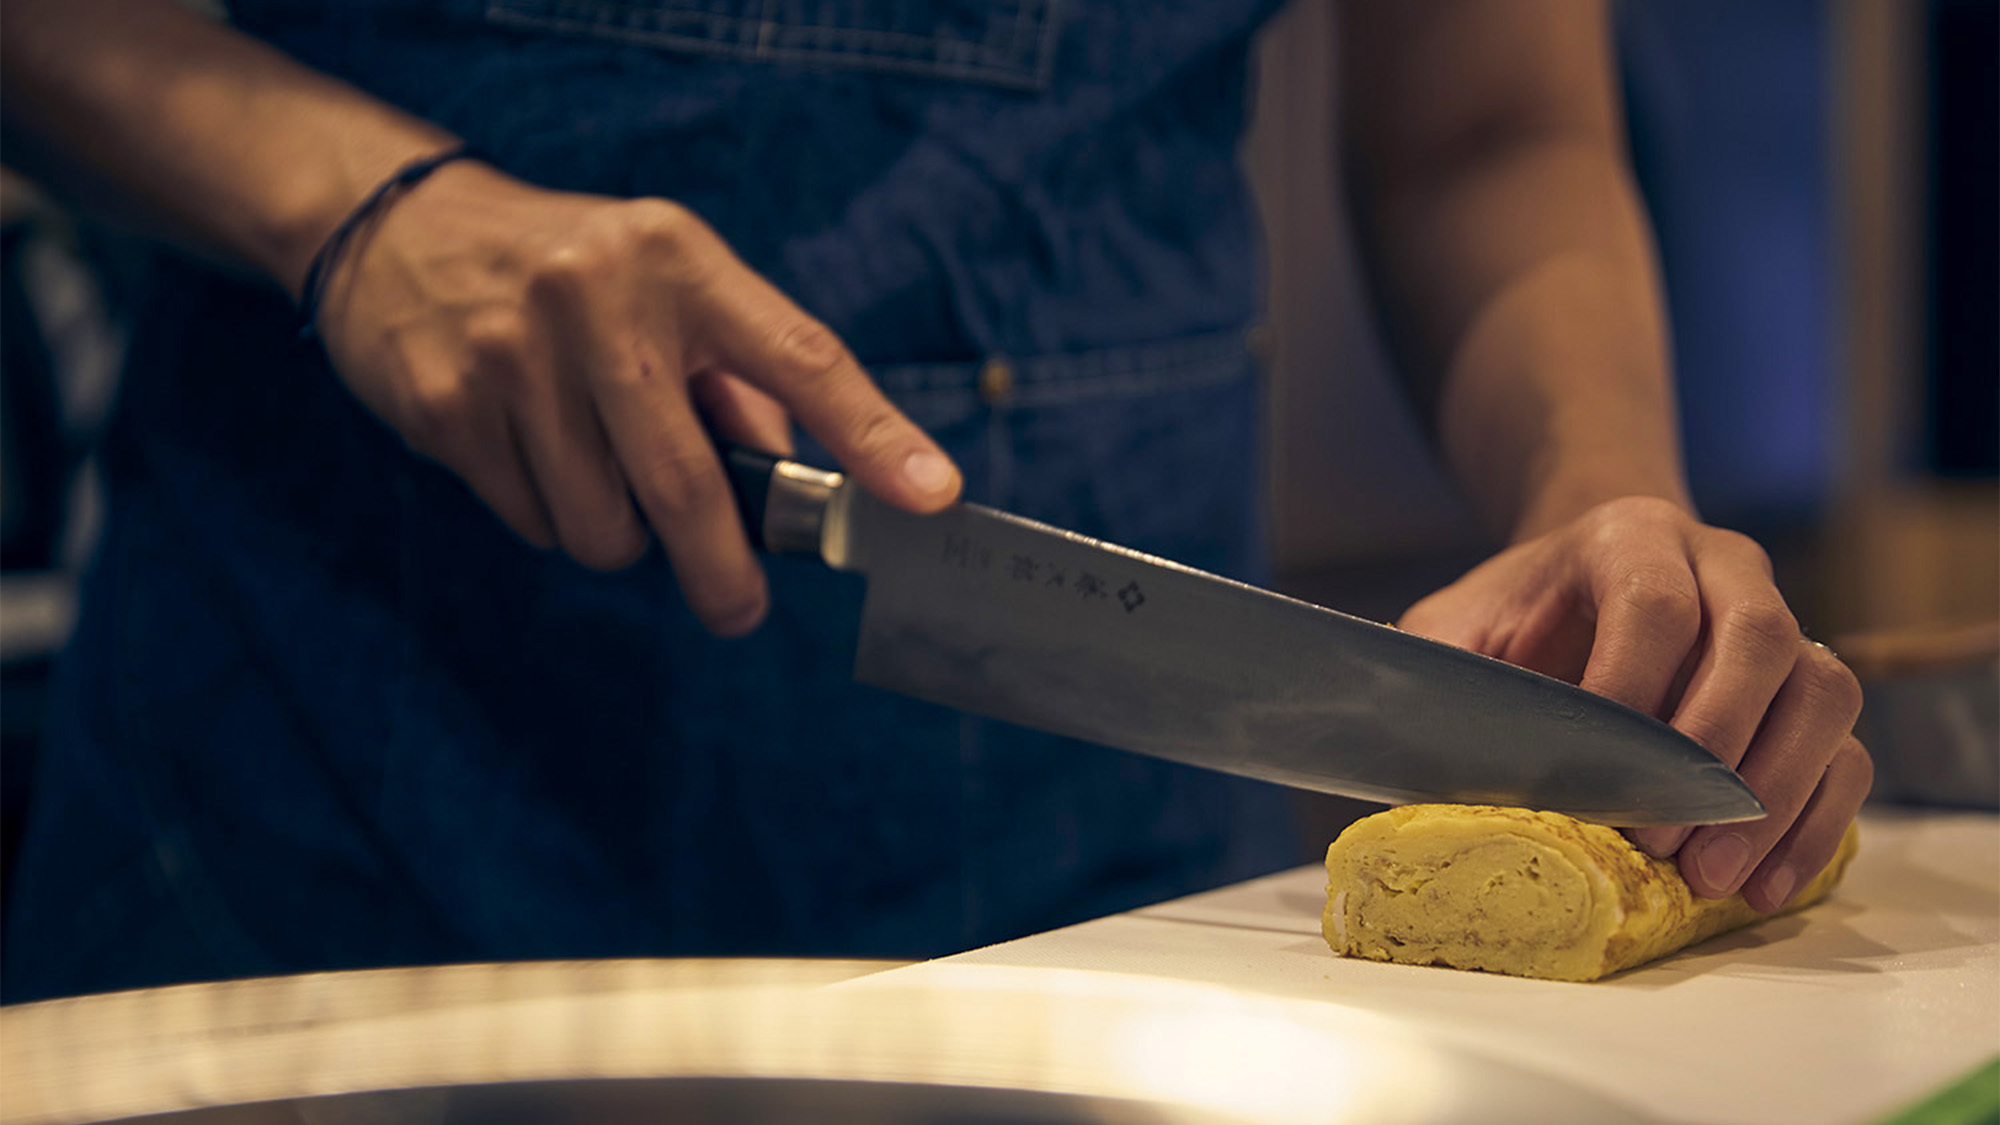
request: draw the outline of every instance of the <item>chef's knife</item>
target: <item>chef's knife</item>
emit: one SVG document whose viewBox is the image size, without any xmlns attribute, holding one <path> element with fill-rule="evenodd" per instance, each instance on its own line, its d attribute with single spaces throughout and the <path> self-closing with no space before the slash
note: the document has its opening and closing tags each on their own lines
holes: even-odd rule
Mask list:
<svg viewBox="0 0 2000 1125">
<path fill-rule="evenodd" d="M 935 515 L 915 516 L 886 505 L 840 475 L 735 446 L 724 454 L 751 537 L 766 551 L 814 555 L 831 567 L 867 576 L 855 679 L 958 709 L 1113 747 L 1291 786 L 1395 803 L 1438 801 L 1526 806 L 1626 826 L 1730 822 L 1762 817 L 1766 810 L 1737 775 L 1698 744 L 1653 718 L 1577 687 L 1483 656 L 980 505 L 961 502 Z"/>
</svg>

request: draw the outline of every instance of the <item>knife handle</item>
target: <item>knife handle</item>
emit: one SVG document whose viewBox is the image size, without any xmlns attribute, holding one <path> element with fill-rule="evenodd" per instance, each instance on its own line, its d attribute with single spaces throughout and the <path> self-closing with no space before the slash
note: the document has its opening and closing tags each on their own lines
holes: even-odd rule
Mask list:
<svg viewBox="0 0 2000 1125">
<path fill-rule="evenodd" d="M 717 442 L 718 447 L 739 512 L 753 548 L 767 551 L 765 528 L 771 482 L 780 459 L 772 454 L 729 442 Z"/>
<path fill-rule="evenodd" d="M 845 479 L 838 473 L 821 470 L 756 449 L 722 441 L 717 444 L 750 542 L 755 549 L 776 554 L 819 554 L 827 507 Z"/>
</svg>

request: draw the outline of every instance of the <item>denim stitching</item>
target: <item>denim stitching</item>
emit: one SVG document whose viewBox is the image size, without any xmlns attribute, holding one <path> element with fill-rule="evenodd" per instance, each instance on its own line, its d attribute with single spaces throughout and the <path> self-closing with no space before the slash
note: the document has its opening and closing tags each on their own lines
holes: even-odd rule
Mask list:
<svg viewBox="0 0 2000 1125">
<path fill-rule="evenodd" d="M 652 6 L 612 0 L 491 0 L 486 9 L 487 19 L 498 24 L 642 43 L 717 57 L 853 66 L 1032 88 L 1044 88 L 1051 72 L 1058 0 L 1018 0 L 1012 32 L 1004 46 L 993 45 L 1008 27 L 1000 18 L 988 20 L 982 41 L 870 28 L 817 24 L 788 25 L 772 17 L 769 3 L 760 3 L 757 16 L 730 15 L 717 3 L 705 11 L 686 0 L 668 0 Z"/>
<path fill-rule="evenodd" d="M 607 35 L 616 40 L 667 47 L 709 57 L 732 59 L 750 58 L 759 61 L 846 66 L 913 75 L 966 80 L 1013 88 L 1038 89 L 1045 87 L 1053 65 L 1046 59 L 1034 75 L 972 64 L 893 58 L 877 55 L 820 50 L 762 49 L 751 55 L 724 43 L 658 33 L 635 31 Z M 492 12 L 493 22 L 526 28 L 606 35 L 606 30 L 603 25 L 543 18 L 522 17 L 503 11 Z"/>
<path fill-rule="evenodd" d="M 1086 381 L 1112 376 L 1174 370 L 1235 359 L 1246 353 L 1245 336 L 1242 331 L 1228 330 L 1187 337 L 1112 348 L 1013 358 L 1021 385 Z M 976 373 L 981 361 L 884 365 L 878 378 L 913 390 L 971 388 L 976 382 Z"/>
<path fill-rule="evenodd" d="M 1221 384 L 1253 375 L 1241 331 L 1229 331 L 1132 347 L 1025 358 L 1015 361 L 1017 380 L 1007 403 L 1011 407 L 1051 407 L 1095 400 L 1130 398 Z M 901 405 L 926 412 L 968 414 L 980 404 L 977 388 L 979 363 L 885 366 L 874 371 L 877 384 Z"/>
<path fill-rule="evenodd" d="M 949 50 L 970 51 L 998 56 L 1015 53 L 1019 48 L 996 48 L 942 36 L 926 36 L 883 29 L 810 24 L 789 26 L 772 19 L 671 12 L 653 12 L 638 6 L 595 0 L 575 3 L 539 4 L 532 0 L 499 0 L 488 7 L 488 14 L 494 18 L 555 23 L 580 30 L 632 31 L 711 44 L 734 43 L 762 53 L 769 39 L 780 38 L 824 45 L 821 49 L 836 49 L 849 43 L 920 54 Z M 707 36 L 669 28 L 699 24 L 712 30 Z M 589 8 L 602 8 L 606 17 L 622 12 L 620 18 L 591 19 Z M 555 7 L 560 14 L 538 14 L 522 10 L 531 7 Z"/>
</svg>

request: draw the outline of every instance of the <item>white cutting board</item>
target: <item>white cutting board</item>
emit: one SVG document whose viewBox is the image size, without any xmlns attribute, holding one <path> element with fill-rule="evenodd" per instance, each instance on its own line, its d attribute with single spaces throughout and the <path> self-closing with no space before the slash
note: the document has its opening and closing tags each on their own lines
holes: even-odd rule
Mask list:
<svg viewBox="0 0 2000 1125">
<path fill-rule="evenodd" d="M 1860 853 L 1844 884 L 1826 901 L 1798 915 L 1772 920 L 1605 981 L 1575 984 L 1339 959 L 1318 935 L 1325 874 L 1309 867 L 856 981 L 845 988 L 920 982 L 947 985 L 961 966 L 1000 964 L 1117 971 L 1210 983 L 1387 1014 L 1454 1046 L 1585 1087 L 1668 1122 L 1830 1123 L 1874 1121 L 1950 1082 L 2000 1052 L 2000 818 L 1981 814 L 1905 814 L 1872 811 L 1863 818 Z"/>
</svg>

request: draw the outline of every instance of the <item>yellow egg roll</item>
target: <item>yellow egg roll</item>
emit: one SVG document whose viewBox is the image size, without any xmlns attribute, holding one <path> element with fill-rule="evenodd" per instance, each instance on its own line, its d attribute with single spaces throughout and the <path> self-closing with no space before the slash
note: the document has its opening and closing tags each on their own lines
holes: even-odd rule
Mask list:
<svg viewBox="0 0 2000 1125">
<path fill-rule="evenodd" d="M 1339 955 L 1410 964 L 1433 964 L 1552 980 L 1589 981 L 1645 963 L 1763 917 L 1738 895 L 1716 900 L 1696 898 L 1672 861 L 1649 857 L 1614 829 L 1555 813 L 1492 806 L 1414 805 L 1387 810 L 1354 823 L 1329 847 L 1326 860 L 1329 882 L 1322 933 Z M 1858 832 L 1851 825 L 1832 863 L 1792 898 L 1787 913 L 1823 898 L 1841 878 L 1857 850 Z"/>
</svg>

